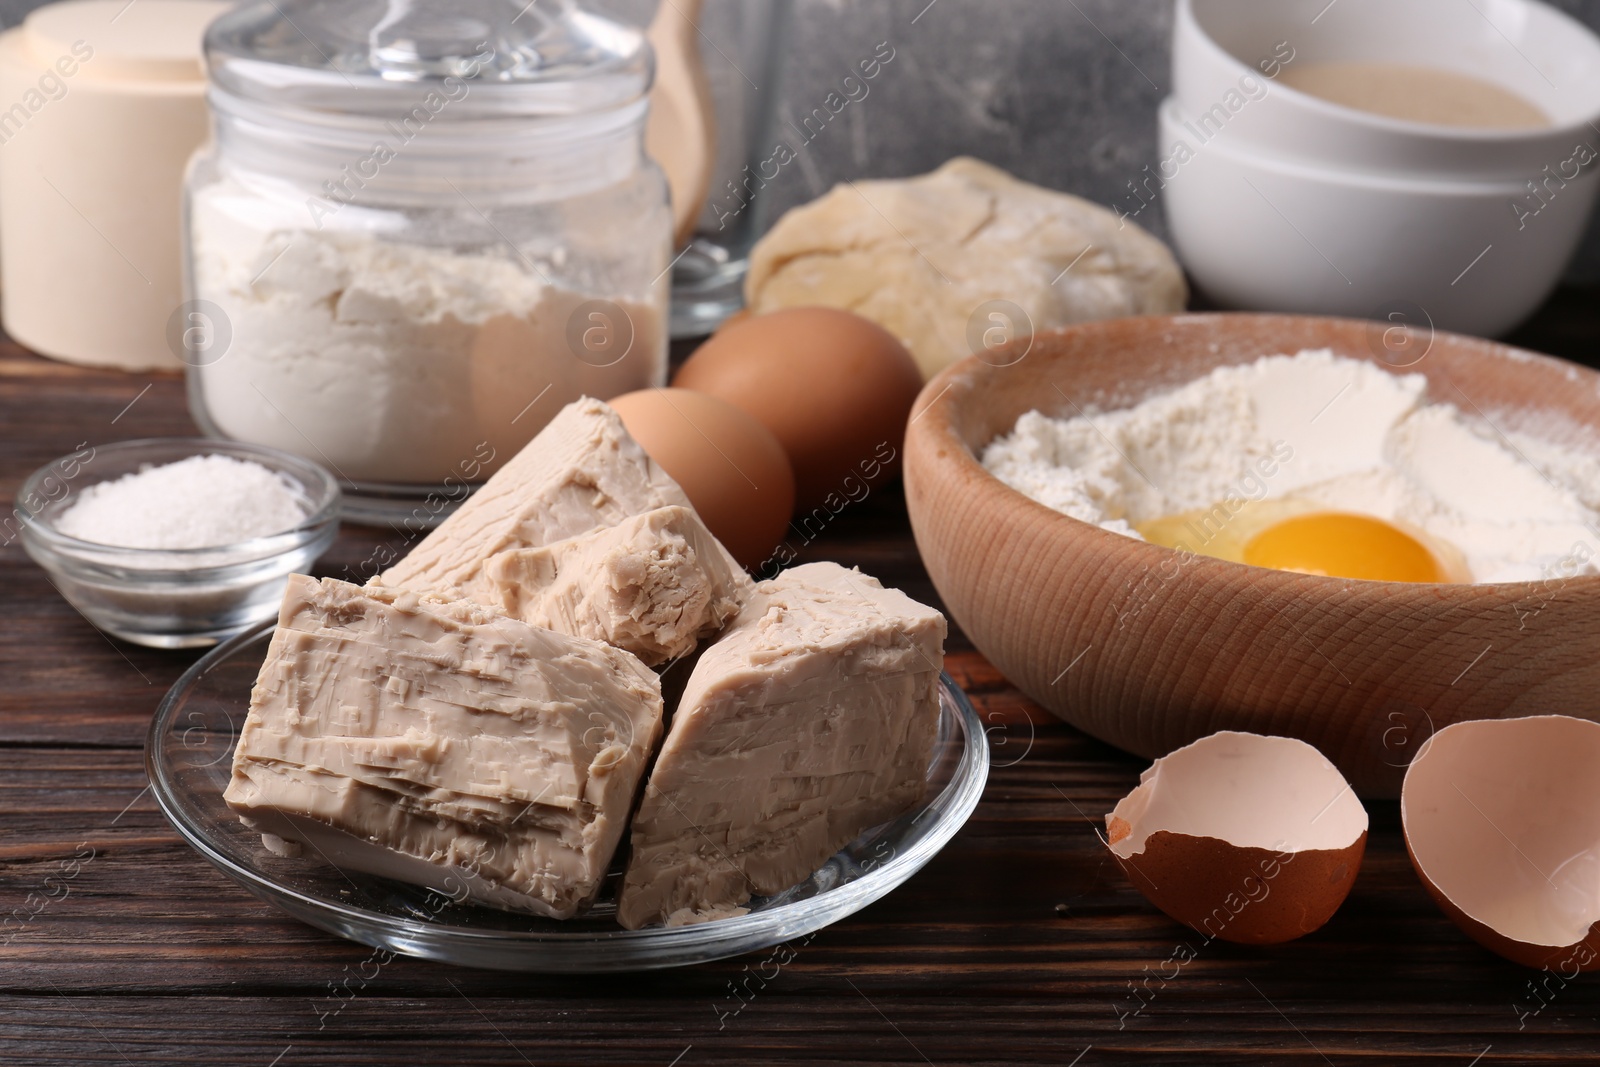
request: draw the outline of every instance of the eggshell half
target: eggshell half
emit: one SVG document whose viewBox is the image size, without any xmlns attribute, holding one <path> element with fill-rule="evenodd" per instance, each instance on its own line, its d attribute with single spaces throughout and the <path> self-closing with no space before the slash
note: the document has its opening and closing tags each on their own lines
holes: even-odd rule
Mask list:
<svg viewBox="0 0 1600 1067">
<path fill-rule="evenodd" d="M 1441 729 L 1428 740 L 1408 767 L 1402 788 L 1401 815 L 1408 851 L 1420 879 L 1439 906 L 1470 936 L 1490 950 L 1518 963 L 1571 973 L 1600 968 L 1600 724 L 1567 716 L 1535 716 L 1515 719 L 1464 721 Z"/>
<path fill-rule="evenodd" d="M 1166 914 L 1209 938 L 1249 944 L 1271 944 L 1292 940 L 1322 927 L 1349 894 L 1363 857 L 1368 823 L 1366 811 L 1338 770 L 1316 748 L 1296 739 L 1227 731 L 1205 737 L 1160 759 L 1142 774 L 1141 783 L 1106 816 L 1110 850 L 1137 889 Z"/>
</svg>

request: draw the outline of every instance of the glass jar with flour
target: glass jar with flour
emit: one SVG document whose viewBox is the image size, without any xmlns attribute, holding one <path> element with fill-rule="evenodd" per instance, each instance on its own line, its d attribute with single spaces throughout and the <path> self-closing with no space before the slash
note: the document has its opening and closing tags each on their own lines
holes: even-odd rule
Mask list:
<svg viewBox="0 0 1600 1067">
<path fill-rule="evenodd" d="M 256 0 L 215 21 L 205 37 L 214 138 L 192 161 L 185 192 L 186 303 L 170 324 L 171 342 L 189 365 L 189 403 L 199 425 L 211 435 L 286 449 L 323 463 L 344 482 L 349 518 L 429 526 L 531 438 L 562 406 L 584 394 L 604 398 L 664 382 L 671 223 L 665 181 L 642 147 L 652 63 L 643 35 L 559 0 Z"/>
</svg>

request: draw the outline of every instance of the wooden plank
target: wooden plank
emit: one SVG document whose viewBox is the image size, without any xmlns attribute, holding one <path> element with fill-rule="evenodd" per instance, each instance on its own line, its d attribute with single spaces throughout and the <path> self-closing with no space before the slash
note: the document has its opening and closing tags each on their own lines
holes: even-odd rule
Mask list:
<svg viewBox="0 0 1600 1067">
<path fill-rule="evenodd" d="M 1593 1024 L 1573 1017 L 1541 1034 L 1502 1035 L 1443 1011 L 1409 1010 L 1373 1014 L 1310 1010 L 1290 1000 L 1238 1000 L 1188 1008 L 1134 1034 L 1091 1005 L 1032 995 L 1015 999 L 896 997 L 873 979 L 833 976 L 817 980 L 826 989 L 804 999 L 756 996 L 737 1017 L 685 1014 L 675 1009 L 679 996 L 664 979 L 649 988 L 619 992 L 575 984 L 574 996 L 450 991 L 442 997 L 355 996 L 337 1013 L 296 996 L 240 996 L 95 998 L 48 994 L 8 998 L 0 1005 L 0 1024 L 15 1062 L 64 1065 L 133 1063 L 259 1065 L 326 1064 L 392 1066 L 398 1063 L 462 1063 L 499 1065 L 769 1063 L 850 1064 L 873 1062 L 984 1065 L 1217 1063 L 1442 1065 L 1569 1062 L 1590 1056 L 1597 1035 Z"/>
<path fill-rule="evenodd" d="M 1551 979 L 1536 994 L 1533 975 L 1480 950 L 1438 912 L 1419 885 L 1405 854 L 1394 803 L 1376 803 L 1367 859 L 1350 900 L 1326 928 L 1295 944 L 1264 950 L 1208 942 L 1149 907 L 1109 859 L 1094 830 L 1144 765 L 1056 721 L 1008 684 L 956 631 L 946 668 L 968 693 L 994 748 L 990 784 L 974 818 L 954 842 L 901 890 L 798 947 L 794 960 L 776 970 L 759 955 L 668 973 L 562 979 L 476 971 L 402 958 L 389 960 L 289 919 L 247 894 L 183 844 L 144 790 L 141 742 L 159 697 L 196 654 L 140 650 L 102 637 L 63 602 L 15 544 L 1 545 L 0 708 L 0 1062 L 35 1064 L 492 1064 L 899 1063 L 978 1064 L 1470 1064 L 1591 1062 L 1600 1034 L 1600 982 Z M 89 440 L 194 432 L 177 376 L 111 374 L 48 363 L 0 340 L 0 494 L 9 496 L 33 468 Z M 897 487 L 846 508 L 814 536 L 796 529 L 791 543 L 800 559 L 837 559 L 938 603 L 914 550 Z M 1564 294 L 1524 334 L 1593 358 L 1594 293 Z M 401 534 L 347 527 L 318 572 L 360 578 L 362 561 Z M 1181 968 L 1171 962 L 1180 944 L 1196 950 Z"/>
<path fill-rule="evenodd" d="M 1320 1018 L 1321 1034 L 1352 1037 L 1403 1005 L 1446 1011 L 1445 1028 L 1470 1023 L 1487 1043 L 1539 1029 L 1566 1030 L 1594 1023 L 1600 986 L 1581 981 L 1535 1000 L 1526 973 L 1475 947 L 1431 905 L 1405 858 L 1395 804 L 1376 804 L 1368 860 L 1351 898 L 1327 928 L 1289 947 L 1261 950 L 1207 941 L 1151 909 L 1109 860 L 1082 811 L 1096 817 L 1137 778 L 1136 762 L 1074 759 L 1070 728 L 1052 726 L 1062 743 L 1001 769 L 972 822 L 924 871 L 890 897 L 812 938 L 780 969 L 759 955 L 662 975 L 570 979 L 477 972 L 400 959 L 375 967 L 373 953 L 291 921 L 236 886 L 181 843 L 144 792 L 139 754 L 131 751 L 25 748 L 0 751 L 0 809 L 10 813 L 0 856 L 0 915 L 23 916 L 0 935 L 0 1005 L 25 994 L 203 996 L 225 986 L 322 1001 L 347 978 L 375 997 L 515 997 L 546 1001 L 549 1011 L 567 1011 L 632 992 L 660 997 L 655 1025 L 672 1015 L 704 1037 L 750 996 L 776 1015 L 837 993 L 844 978 L 896 1007 L 919 998 L 983 1004 L 989 1012 L 1033 999 L 1087 1010 L 1105 1043 L 1166 1033 L 1176 1017 L 1206 1026 L 1262 994 Z M 1179 945 L 1194 959 L 1173 963 Z"/>
</svg>

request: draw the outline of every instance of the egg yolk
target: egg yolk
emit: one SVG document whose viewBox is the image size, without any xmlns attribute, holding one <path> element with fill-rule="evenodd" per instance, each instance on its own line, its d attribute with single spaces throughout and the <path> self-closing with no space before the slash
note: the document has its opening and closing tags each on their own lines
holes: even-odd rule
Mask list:
<svg viewBox="0 0 1600 1067">
<path fill-rule="evenodd" d="M 1373 580 L 1432 583 L 1449 581 L 1438 559 L 1421 542 L 1387 522 L 1365 515 L 1331 512 L 1316 512 L 1289 517 L 1261 530 L 1244 545 L 1243 562 L 1251 565 L 1316 575 Z"/>
</svg>

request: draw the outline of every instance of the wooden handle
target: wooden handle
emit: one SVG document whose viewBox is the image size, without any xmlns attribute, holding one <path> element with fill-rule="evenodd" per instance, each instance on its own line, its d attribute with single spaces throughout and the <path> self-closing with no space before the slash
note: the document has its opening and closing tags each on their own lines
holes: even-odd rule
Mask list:
<svg viewBox="0 0 1600 1067">
<path fill-rule="evenodd" d="M 714 109 L 699 49 L 699 23 L 703 10 L 703 0 L 663 0 L 647 33 L 657 57 L 656 79 L 651 95 L 651 109 L 646 132 L 646 149 L 666 173 L 671 194 L 675 248 L 689 241 L 709 192 L 715 155 Z"/>
</svg>

